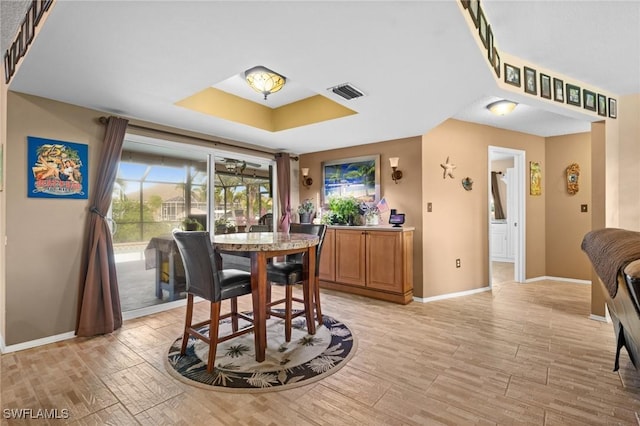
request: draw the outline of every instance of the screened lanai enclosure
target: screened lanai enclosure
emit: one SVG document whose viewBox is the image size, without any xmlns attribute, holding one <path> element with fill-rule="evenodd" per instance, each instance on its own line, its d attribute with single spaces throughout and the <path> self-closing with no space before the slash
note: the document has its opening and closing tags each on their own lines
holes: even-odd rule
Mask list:
<svg viewBox="0 0 640 426">
<path fill-rule="evenodd" d="M 122 309 L 125 312 L 183 298 L 185 287 L 184 271 L 170 232 L 175 229 L 196 230 L 209 230 L 212 234 L 246 232 L 252 224 L 264 223 L 264 218 L 271 215 L 273 206 L 271 188 L 272 166 L 268 160 L 218 155 L 204 151 L 187 151 L 125 142 L 112 197 L 110 217 Z"/>
</svg>

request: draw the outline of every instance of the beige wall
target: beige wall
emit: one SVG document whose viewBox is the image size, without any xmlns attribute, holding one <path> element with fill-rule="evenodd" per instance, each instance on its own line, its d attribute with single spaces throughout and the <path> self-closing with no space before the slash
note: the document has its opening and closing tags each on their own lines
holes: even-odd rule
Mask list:
<svg viewBox="0 0 640 426">
<path fill-rule="evenodd" d="M 609 119 L 605 125 L 605 121 L 592 123 L 591 130 L 591 161 L 592 183 L 591 198 L 592 202 L 591 215 L 591 229 L 598 229 L 614 225 L 610 223 L 607 223 L 608 209 L 611 204 L 608 187 L 608 175 L 613 174 L 607 169 L 608 164 L 617 160 L 607 158 L 606 153 L 614 143 L 607 143 L 607 136 L 612 130 L 612 126 L 608 125 L 613 121 Z M 605 317 L 605 299 L 602 288 L 598 283 L 598 276 L 591 267 L 591 314 L 596 315 L 601 317 Z"/>
<path fill-rule="evenodd" d="M 89 195 L 93 190 L 100 147 L 104 129 L 96 120 L 100 113 L 90 110 L 36 97 L 8 92 L 8 122 L 6 210 L 7 230 L 6 263 L 6 328 L 5 341 L 9 345 L 72 331 L 75 326 L 76 304 L 81 252 L 88 205 L 88 200 L 32 198 L 27 198 L 27 136 L 34 136 L 89 145 Z"/>
<path fill-rule="evenodd" d="M 630 95 L 619 98 L 618 105 L 619 117 L 618 121 L 619 131 L 619 137 L 620 161 L 619 166 L 621 174 L 619 184 L 620 203 L 619 218 L 619 227 L 636 231 L 640 231 L 640 169 L 639 165 L 640 159 L 640 95 Z"/>
<path fill-rule="evenodd" d="M 299 168 L 309 167 L 309 175 L 313 180 L 313 184 L 309 189 L 299 184 L 299 199 L 311 198 L 315 201 L 322 188 L 322 162 L 327 161 L 369 155 L 380 154 L 380 193 L 386 200 L 390 207 L 406 214 L 406 226 L 415 226 L 414 241 L 414 295 L 422 298 L 422 255 L 423 233 L 421 207 L 421 183 L 422 177 L 420 160 L 421 156 L 421 142 L 419 137 L 414 137 L 346 148 L 300 155 Z M 399 157 L 399 168 L 403 173 L 403 177 L 396 185 L 391 178 L 391 169 L 389 165 L 389 157 Z M 389 212 L 382 216 L 383 223 L 387 223 Z M 297 208 L 297 204 L 292 204 L 293 212 Z"/>
<path fill-rule="evenodd" d="M 496 146 L 526 151 L 526 161 L 540 161 L 543 171 L 543 195 L 545 190 L 544 138 L 450 119 L 423 136 L 422 145 L 424 244 L 423 249 L 423 297 L 427 297 L 482 288 L 489 286 L 488 219 L 488 146 Z M 545 276 L 545 196 L 532 197 L 527 194 L 526 201 L 527 230 L 526 235 L 526 278 Z M 455 179 L 443 178 L 441 165 L 448 156 L 457 167 L 454 174 Z M 468 176 L 474 181 L 473 191 L 464 191 L 460 180 Z M 433 212 L 428 214 L 426 206 L 428 202 L 433 203 Z M 461 268 L 454 267 L 456 258 L 461 258 Z"/>
<path fill-rule="evenodd" d="M 583 237 L 591 228 L 591 211 L 593 207 L 591 203 L 591 133 L 582 133 L 570 135 L 551 137 L 546 139 L 546 222 L 546 276 L 591 280 L 591 266 L 589 260 L 580 248 Z M 566 169 L 571 163 L 577 163 L 580 167 L 579 192 L 571 196 L 567 191 Z M 585 204 L 589 207 L 587 212 L 581 212 L 581 204 Z"/>
</svg>

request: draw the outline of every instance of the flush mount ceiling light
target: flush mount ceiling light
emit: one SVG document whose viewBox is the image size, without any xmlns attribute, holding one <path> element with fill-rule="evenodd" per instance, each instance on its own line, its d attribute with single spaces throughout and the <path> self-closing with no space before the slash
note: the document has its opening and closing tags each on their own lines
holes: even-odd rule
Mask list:
<svg viewBox="0 0 640 426">
<path fill-rule="evenodd" d="M 488 109 L 494 114 L 500 116 L 506 115 L 512 112 L 517 105 L 517 103 L 511 101 L 505 100 L 500 100 L 487 105 L 487 109 Z"/>
<path fill-rule="evenodd" d="M 286 81 L 286 78 L 262 66 L 257 66 L 245 71 L 245 78 L 250 87 L 256 91 L 263 94 L 266 101 L 268 95 L 276 92 L 282 89 Z"/>
</svg>

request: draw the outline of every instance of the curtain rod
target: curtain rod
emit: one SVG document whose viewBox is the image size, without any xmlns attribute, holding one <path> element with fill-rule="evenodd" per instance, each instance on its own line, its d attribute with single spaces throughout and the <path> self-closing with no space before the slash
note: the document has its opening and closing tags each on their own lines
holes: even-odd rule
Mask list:
<svg viewBox="0 0 640 426">
<path fill-rule="evenodd" d="M 157 129 L 149 127 L 133 124 L 128 123 L 127 127 L 130 127 L 136 129 L 157 132 L 167 135 L 181 137 L 185 137 L 209 143 L 212 143 L 249 151 L 262 153 L 271 155 L 275 157 L 277 153 L 256 149 L 239 146 L 229 143 L 207 139 L 202 137 L 192 136 L 187 135 L 169 131 Z M 99 117 L 99 122 L 104 125 L 106 125 L 108 121 L 108 117 L 103 116 Z M 290 156 L 290 159 L 297 161 L 299 160 L 299 156 Z"/>
</svg>

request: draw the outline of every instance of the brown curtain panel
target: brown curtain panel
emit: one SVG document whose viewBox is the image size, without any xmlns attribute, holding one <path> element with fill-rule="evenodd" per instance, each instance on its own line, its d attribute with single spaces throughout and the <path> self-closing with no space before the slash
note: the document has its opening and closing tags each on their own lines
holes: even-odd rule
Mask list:
<svg viewBox="0 0 640 426">
<path fill-rule="evenodd" d="M 105 136 L 99 161 L 98 174 L 91 198 L 89 220 L 81 269 L 76 327 L 76 335 L 86 337 L 113 332 L 122 326 L 122 316 L 110 228 L 105 217 L 111 202 L 111 197 L 121 155 L 124 137 L 127 128 L 128 120 L 110 116 L 107 122 Z"/>
<path fill-rule="evenodd" d="M 288 232 L 291 221 L 290 192 L 290 156 L 286 153 L 278 153 L 276 156 L 277 174 L 278 184 L 278 194 L 280 202 L 280 208 L 279 229 L 283 232 Z"/>
<path fill-rule="evenodd" d="M 495 219 L 505 219 L 504 211 L 502 205 L 499 190 L 497 178 L 497 172 L 491 172 L 491 186 L 492 194 L 494 202 L 494 215 Z"/>
</svg>

